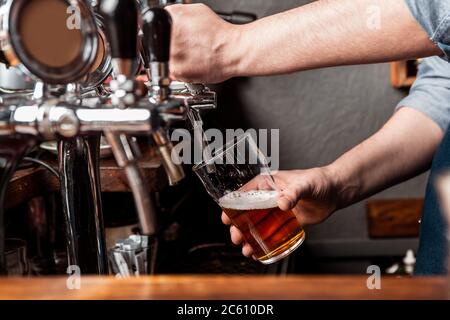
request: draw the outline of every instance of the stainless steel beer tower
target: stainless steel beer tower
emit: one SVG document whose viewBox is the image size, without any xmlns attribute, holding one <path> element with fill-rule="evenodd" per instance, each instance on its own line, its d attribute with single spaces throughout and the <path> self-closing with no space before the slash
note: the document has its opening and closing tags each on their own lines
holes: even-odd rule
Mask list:
<svg viewBox="0 0 450 320">
<path fill-rule="evenodd" d="M 36 92 L 32 98 L 28 92 L 14 99 L 4 100 L 0 108 L 0 273 L 5 273 L 4 242 L 5 235 L 3 222 L 4 210 L 3 204 L 7 184 L 17 164 L 25 153 L 38 142 L 58 140 L 58 157 L 62 200 L 68 249 L 69 264 L 78 266 L 84 274 L 108 274 L 108 264 L 102 213 L 99 165 L 100 135 L 104 135 L 111 146 L 117 163 L 124 169 L 135 201 L 142 235 L 152 242 L 155 249 L 151 252 L 150 263 L 155 261 L 158 228 L 156 209 L 137 162 L 140 155 L 135 136 L 143 136 L 153 140 L 159 154 L 170 184 L 176 184 L 184 178 L 184 171 L 181 165 L 173 161 L 172 152 L 173 146 L 169 138 L 168 129 L 179 121 L 196 118 L 202 109 L 216 108 L 216 95 L 203 85 L 187 85 L 185 90 L 171 92 L 171 82 L 169 76 L 170 41 L 172 25 L 171 18 L 167 11 L 159 7 L 146 8 L 140 11 L 135 0 L 104 0 L 96 7 L 101 18 L 109 45 L 113 75 L 110 87 L 105 89 L 100 82 L 87 90 L 81 86 L 90 68 L 83 67 L 78 79 L 66 79 L 58 73 L 58 80 L 35 77 L 51 84 L 38 83 Z M 141 54 L 148 70 L 149 80 L 149 94 L 141 88 L 142 83 L 135 81 Z M 138 50 L 138 37 L 139 27 L 143 35 L 141 46 Z M 91 48 L 83 49 L 96 50 L 96 40 L 90 37 Z M 86 19 L 92 24 L 95 16 L 88 14 Z M 107 67 L 101 76 L 102 82 L 109 72 Z M 150 264 L 147 271 L 154 272 L 154 264 Z M 93 63 L 93 58 L 82 62 L 89 65 Z M 81 7 L 87 3 L 80 2 Z"/>
</svg>

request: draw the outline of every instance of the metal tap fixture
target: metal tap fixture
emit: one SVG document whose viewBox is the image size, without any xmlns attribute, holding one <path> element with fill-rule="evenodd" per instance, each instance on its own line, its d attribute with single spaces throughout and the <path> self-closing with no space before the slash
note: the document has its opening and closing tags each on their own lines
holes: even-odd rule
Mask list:
<svg viewBox="0 0 450 320">
<path fill-rule="evenodd" d="M 98 88 L 110 72 L 106 43 L 101 28 L 97 28 L 96 21 L 90 9 L 84 1 L 54 1 L 48 2 L 11 0 L 1 7 L 2 51 L 3 62 L 8 66 L 14 67 L 36 80 L 35 93 L 31 96 L 20 95 L 3 99 L 0 115 L 0 154 L 5 153 L 5 169 L 1 173 L 1 191 L 4 196 L 7 182 L 20 158 L 26 151 L 21 145 L 35 145 L 38 141 L 49 140 L 59 140 L 59 163 L 62 201 L 66 224 L 69 264 L 78 265 L 83 273 L 108 274 L 107 258 L 101 209 L 99 174 L 99 138 L 105 127 L 121 130 L 139 131 L 147 134 L 150 129 L 150 112 L 140 109 L 127 110 L 124 116 L 119 108 L 105 108 L 97 103 L 88 106 L 83 98 L 93 94 L 87 91 Z M 80 29 L 68 29 L 66 22 L 67 18 L 67 9 L 69 5 L 76 6 L 76 12 L 80 13 Z M 68 46 L 58 51 L 61 56 L 54 56 L 55 48 L 58 39 Z M 16 143 L 17 152 L 11 152 L 9 144 L 12 138 L 23 143 Z M 0 244 L 0 270 L 4 270 L 4 252 Z M 4 226 L 0 223 L 0 242 L 3 244 Z M 116 127 L 115 119 L 126 120 Z M 35 38 L 40 38 L 43 43 L 36 43 Z M 144 129 L 139 124 L 140 119 L 144 125 Z M 98 91 L 94 90 L 94 98 Z"/>
<path fill-rule="evenodd" d="M 108 273 L 108 265 L 103 225 L 99 171 L 99 150 L 100 138 L 103 134 L 111 146 L 118 165 L 123 168 L 135 200 L 142 236 L 153 243 L 152 257 L 156 253 L 157 215 L 156 208 L 139 167 L 140 152 L 135 137 L 143 136 L 153 141 L 159 154 L 170 184 L 176 184 L 184 178 L 183 167 L 174 160 L 168 132 L 175 122 L 198 117 L 201 110 L 216 108 L 216 95 L 205 86 L 189 84 L 182 90 L 171 91 L 169 72 L 171 17 L 165 9 L 149 5 L 142 11 L 135 0 L 112 0 L 94 1 L 60 0 L 44 1 L 8 0 L 0 8 L 0 61 L 7 66 L 18 70 L 34 81 L 34 90 L 23 88 L 2 97 L 0 105 L 0 272 L 5 272 L 4 248 L 3 201 L 7 183 L 20 159 L 30 148 L 42 141 L 58 140 L 58 157 L 63 209 L 65 218 L 69 263 L 80 266 L 82 273 L 103 274 Z M 81 14 L 79 29 L 67 28 L 67 8 L 74 5 Z M 135 79 L 141 61 L 139 52 L 149 73 L 149 88 Z M 59 40 L 65 47 L 55 50 Z M 142 41 L 138 41 L 139 26 L 141 30 Z M 154 265 L 148 265 L 149 272 L 154 272 Z M 106 85 L 106 80 L 111 74 L 113 79 Z M 154 257 L 146 260 L 154 263 Z M 35 42 L 39 38 L 43 43 Z"/>
<path fill-rule="evenodd" d="M 192 0 L 137 0 L 144 20 L 141 52 L 143 63 L 149 79 L 150 89 L 149 91 L 151 99 L 155 101 L 168 99 L 181 101 L 187 109 L 188 120 L 192 123 L 201 120 L 200 112 L 217 108 L 217 98 L 216 93 L 210 90 L 205 84 L 197 83 L 186 83 L 181 90 L 170 91 L 169 68 L 168 64 L 170 51 L 169 43 L 162 47 L 155 47 L 157 40 L 151 36 L 170 32 L 171 26 L 170 17 L 166 11 L 159 9 L 172 4 L 191 4 Z M 244 24 L 252 22 L 257 19 L 256 15 L 250 13 L 238 11 L 234 11 L 230 13 L 222 12 L 215 12 L 226 21 L 235 24 Z M 151 48 L 153 48 L 154 55 L 150 54 Z"/>
<path fill-rule="evenodd" d="M 142 39 L 141 52 L 144 67 L 147 71 L 147 75 L 149 79 L 149 89 L 150 99 L 155 102 L 157 101 L 178 100 L 190 111 L 195 110 L 199 111 L 217 108 L 217 103 L 216 94 L 210 90 L 203 84 L 193 84 L 185 83 L 184 89 L 171 92 L 169 72 L 170 44 L 170 35 L 172 27 L 171 17 L 168 12 L 160 7 L 175 3 L 190 3 L 190 1 L 162 1 L 141 1 L 141 10 L 144 23 L 142 29 L 143 35 Z"/>
<path fill-rule="evenodd" d="M 111 1 L 106 0 L 102 2 L 99 9 L 105 23 L 107 35 L 111 50 L 113 69 L 115 76 L 111 83 L 112 97 L 112 105 L 120 109 L 126 109 L 136 104 L 139 98 L 136 94 L 137 83 L 134 79 L 135 71 L 138 60 L 137 44 L 138 34 L 138 19 L 139 15 L 137 5 L 134 0 Z M 125 169 L 130 187 L 134 196 L 141 228 L 144 235 L 154 237 L 157 231 L 156 224 L 156 210 L 137 162 L 137 146 L 126 131 L 120 132 L 108 128 L 104 133 L 111 146 L 119 166 Z M 149 113 L 151 108 L 146 108 Z"/>
<path fill-rule="evenodd" d="M 182 102 L 171 97 L 169 69 L 170 49 L 170 44 L 172 28 L 172 23 L 171 18 L 168 12 L 161 8 L 154 7 L 147 10 L 142 14 L 143 26 L 142 25 L 143 37 L 143 53 L 144 65 L 148 66 L 149 70 L 148 74 L 150 83 L 149 98 L 150 102 L 158 106 L 158 111 L 164 120 L 186 120 L 187 111 Z M 172 156 L 173 146 L 169 138 L 167 129 L 163 125 L 157 130 L 153 131 L 153 139 L 157 147 L 171 185 L 176 184 L 185 177 L 184 171 L 181 165 L 174 163 Z"/>
<path fill-rule="evenodd" d="M 154 3 L 142 9 L 143 23 L 142 31 L 143 35 L 141 49 L 141 55 L 143 60 L 143 64 L 147 71 L 147 75 L 149 79 L 149 95 L 151 103 L 156 103 L 160 105 L 160 113 L 169 120 L 188 120 L 194 128 L 201 122 L 201 112 L 206 110 L 215 109 L 217 105 L 216 93 L 211 91 L 204 84 L 184 84 L 181 90 L 171 90 L 171 83 L 169 75 L 170 39 L 167 35 L 171 33 L 172 25 L 171 18 L 168 12 L 161 7 L 171 3 L 164 1 L 158 3 Z M 173 184 L 184 178 L 184 173 L 181 166 L 174 164 L 173 159 L 174 155 L 170 153 L 173 148 L 172 144 L 168 138 L 166 132 L 159 130 L 153 134 L 154 140 L 158 146 L 160 154 L 169 177 L 169 181 Z M 200 144 L 205 145 L 204 137 L 201 137 Z M 180 119 L 179 115 L 183 115 L 185 119 Z M 172 103 L 177 101 L 179 105 Z"/>
<path fill-rule="evenodd" d="M 46 114 L 52 106 L 71 104 L 73 109 L 81 104 L 81 87 L 96 86 L 97 69 L 104 71 L 106 52 L 100 52 L 102 37 L 90 8 L 84 1 L 54 1 L 48 2 L 9 0 L 1 7 L 2 51 L 6 66 L 15 68 L 36 81 L 33 94 L 4 99 L 3 113 L 17 116 L 17 120 L 27 118 L 28 124 L 23 123 L 9 131 L 2 130 L 2 137 L 19 136 L 24 140 L 35 141 L 51 139 L 59 141 L 58 154 L 62 203 L 66 226 L 66 238 L 69 264 L 79 266 L 83 273 L 107 274 L 108 270 L 100 196 L 99 167 L 98 163 L 100 134 L 96 132 L 88 137 L 76 136 L 77 129 L 74 125 L 73 114 L 67 113 L 60 116 L 56 135 L 44 122 L 47 121 Z M 70 25 L 67 13 L 69 7 L 78 13 L 79 25 Z M 4 128 L 8 128 L 8 121 L 4 118 Z M 11 118 L 9 124 L 14 126 L 15 120 Z M 37 116 L 34 125 L 32 120 L 33 116 Z M 37 129 L 33 134 L 33 125 Z"/>
</svg>

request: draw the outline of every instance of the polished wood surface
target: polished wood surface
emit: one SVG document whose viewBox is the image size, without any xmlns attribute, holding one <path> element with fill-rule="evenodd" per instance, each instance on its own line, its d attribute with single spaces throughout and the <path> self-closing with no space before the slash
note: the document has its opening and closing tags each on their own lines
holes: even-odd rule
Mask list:
<svg viewBox="0 0 450 320">
<path fill-rule="evenodd" d="M 367 203 L 367 214 L 368 220 L 369 236 L 373 238 L 385 238 L 408 237 L 416 237 L 419 235 L 420 225 L 419 220 L 421 219 L 423 204 L 423 199 L 391 199 L 387 200 L 372 200 Z"/>
<path fill-rule="evenodd" d="M 371 299 L 449 299 L 449 287 L 445 278 L 404 278 L 382 277 L 380 290 L 368 290 L 367 285 L 367 276 L 290 276 L 286 277 L 266 276 L 157 276 L 139 278 L 119 279 L 108 277 L 82 277 L 80 290 L 68 290 L 66 284 L 68 278 L 5 278 L 0 280 L 0 299 L 148 299 L 170 300 L 185 299 L 201 300 L 212 299 L 218 300 L 225 299 L 251 299 L 260 300 L 284 299 L 288 300 L 307 299 L 348 299 L 352 300 Z"/>
<path fill-rule="evenodd" d="M 59 180 L 47 170 L 40 167 L 36 167 L 17 171 L 8 186 L 5 204 L 7 208 L 11 208 L 32 198 L 54 192 L 59 192 Z M 130 192 L 126 176 L 123 169 L 118 167 L 113 157 L 101 161 L 100 165 L 101 185 L 103 192 Z M 160 191 L 168 184 L 166 175 L 159 159 L 154 152 L 147 152 L 139 162 L 146 181 L 148 182 L 148 187 L 149 191 Z M 56 157 L 48 157 L 43 160 L 57 169 Z"/>
</svg>

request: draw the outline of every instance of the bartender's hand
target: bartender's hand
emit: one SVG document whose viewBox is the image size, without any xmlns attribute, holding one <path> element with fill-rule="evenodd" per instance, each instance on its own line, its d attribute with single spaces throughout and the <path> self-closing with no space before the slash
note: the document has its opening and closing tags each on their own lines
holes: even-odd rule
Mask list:
<svg viewBox="0 0 450 320">
<path fill-rule="evenodd" d="M 381 130 L 365 141 L 343 155 L 331 164 L 323 168 L 299 171 L 281 171 L 274 175 L 275 182 L 282 191 L 278 203 L 279 207 L 284 210 L 293 208 L 303 225 L 315 224 L 323 221 L 335 211 L 362 200 L 384 189 L 413 177 L 429 169 L 431 161 L 435 152 L 442 140 L 444 133 L 440 127 L 430 118 L 424 114 L 412 108 L 404 107 L 397 111 Z M 233 226 L 230 228 L 232 241 L 237 244 L 243 243 L 242 233 Z M 244 256 L 252 256 L 252 248 L 244 242 L 243 247 Z M 222 218 L 224 223 L 231 224 L 230 220 L 223 213 Z"/>
<path fill-rule="evenodd" d="M 328 167 L 307 170 L 285 171 L 281 171 L 274 174 L 275 183 L 279 191 L 278 205 L 280 209 L 287 211 L 292 209 L 303 226 L 320 223 L 327 219 L 339 206 L 339 189 L 337 177 Z M 231 225 L 231 221 L 225 213 L 222 213 L 222 222 L 230 226 L 231 239 L 236 245 L 243 244 L 242 251 L 244 255 L 250 257 L 254 252 L 249 244 L 245 243 L 241 232 L 236 227 Z"/>
<path fill-rule="evenodd" d="M 171 54 L 171 77 L 175 80 L 190 82 L 213 83 L 222 82 L 233 76 L 234 72 L 235 62 L 233 59 L 233 50 L 231 47 L 236 45 L 236 41 L 232 41 L 238 37 L 238 26 L 226 22 L 213 12 L 210 8 L 203 4 L 194 4 L 190 5 L 173 5 L 165 7 L 172 16 L 173 24 Z"/>
</svg>

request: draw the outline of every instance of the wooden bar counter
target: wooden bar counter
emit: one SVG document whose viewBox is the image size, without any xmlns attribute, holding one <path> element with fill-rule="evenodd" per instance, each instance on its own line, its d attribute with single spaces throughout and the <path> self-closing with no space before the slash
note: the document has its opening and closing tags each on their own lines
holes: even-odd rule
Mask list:
<svg viewBox="0 0 450 320">
<path fill-rule="evenodd" d="M 143 299 L 168 300 L 205 300 L 209 299 L 220 300 L 261 300 L 342 299 L 358 300 L 375 299 L 411 299 L 416 300 L 427 299 L 449 299 L 449 287 L 445 278 L 405 278 L 381 277 L 381 290 L 369 290 L 366 285 L 367 277 L 363 276 L 289 276 L 285 277 L 265 276 L 194 276 L 160 276 L 120 279 L 109 277 L 82 277 L 80 290 L 68 290 L 66 284 L 67 278 L 62 277 L 50 278 L 6 278 L 0 279 L 0 299 L 44 299 L 55 300 L 78 299 L 124 299 L 128 300 Z"/>
</svg>

